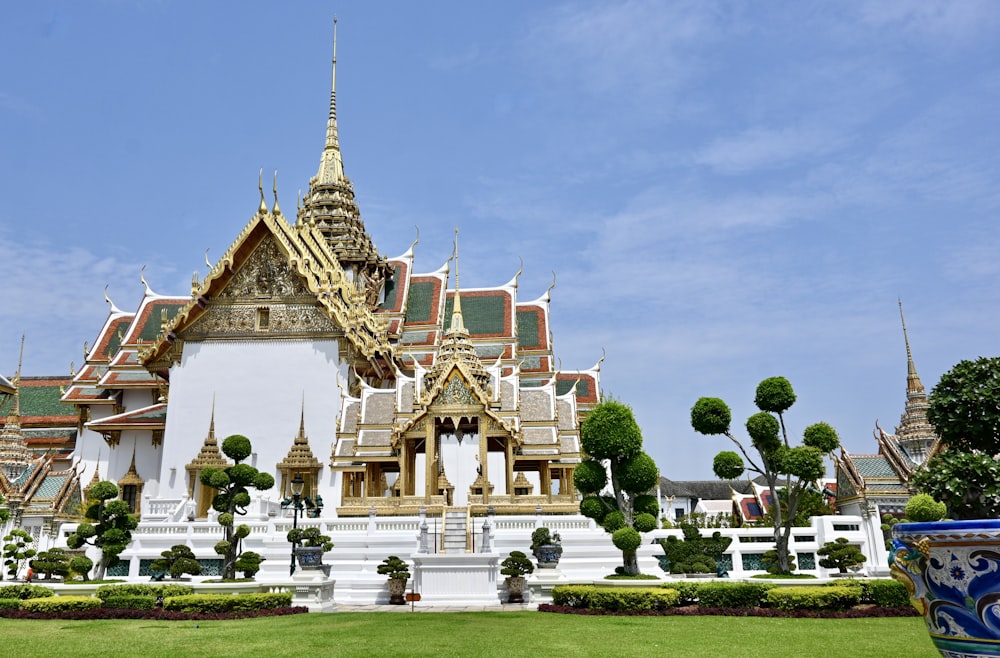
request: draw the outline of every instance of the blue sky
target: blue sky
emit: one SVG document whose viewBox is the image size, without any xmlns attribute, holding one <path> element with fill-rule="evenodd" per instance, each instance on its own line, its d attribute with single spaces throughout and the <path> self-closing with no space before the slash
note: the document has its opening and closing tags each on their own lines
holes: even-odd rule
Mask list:
<svg viewBox="0 0 1000 658">
<path fill-rule="evenodd" d="M 989 2 L 449 2 L 18 2 L 5 10 L 0 51 L 6 64 L 0 78 L 0 257 L 6 277 L 0 293 L 0 372 L 14 373 L 20 334 L 26 332 L 25 374 L 65 374 L 106 318 L 103 287 L 121 308 L 134 308 L 141 296 L 140 267 L 157 293 L 187 294 L 192 272 L 223 253 L 258 206 L 257 170 L 278 171 L 279 196 L 288 209 L 316 169 L 325 129 L 333 14 L 338 14 L 338 109 L 342 150 L 368 229 L 384 254 L 403 253 L 420 230 L 416 270 L 434 271 L 449 257 L 453 227 L 461 230 L 463 288 L 510 281 L 524 258 L 521 298 L 539 297 L 557 275 L 551 306 L 556 351 L 565 369 L 590 367 L 606 352 L 603 388 L 634 407 L 660 471 L 671 479 L 711 478 L 711 459 L 727 440 L 697 436 L 689 427 L 688 410 L 700 395 L 722 396 L 733 407 L 736 429 L 751 412 L 755 385 L 766 376 L 786 375 L 800 398 L 786 418 L 794 435 L 820 419 L 834 424 L 850 452 L 872 452 L 874 422 L 891 431 L 903 410 L 906 364 L 896 298 L 903 298 L 916 365 L 927 387 L 960 359 L 995 355 L 1000 313 L 1000 236 L 996 228 L 1000 188 L 1000 4 Z"/>
</svg>

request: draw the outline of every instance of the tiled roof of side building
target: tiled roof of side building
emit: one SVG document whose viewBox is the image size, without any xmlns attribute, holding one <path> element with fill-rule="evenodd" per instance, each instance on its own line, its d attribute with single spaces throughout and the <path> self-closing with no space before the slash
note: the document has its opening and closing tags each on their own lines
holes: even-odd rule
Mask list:
<svg viewBox="0 0 1000 658">
<path fill-rule="evenodd" d="M 191 301 L 186 298 L 164 298 L 150 301 L 141 307 L 141 314 L 133 323 L 125 339 L 130 342 L 142 341 L 146 343 L 152 343 L 161 332 L 163 319 L 162 312 L 166 311 L 166 321 L 170 322 L 179 311 Z"/>
<path fill-rule="evenodd" d="M 434 276 L 422 276 L 412 278 L 409 288 L 406 309 L 405 322 L 408 328 L 412 325 L 437 325 L 440 317 L 440 305 L 441 291 L 444 283 L 441 278 Z"/>
<path fill-rule="evenodd" d="M 468 291 L 462 290 L 461 295 L 461 302 L 463 321 L 472 338 L 483 337 L 513 337 L 512 312 L 513 299 L 506 290 L 490 290 Z M 454 293 L 449 293 L 445 303 L 445 318 L 451 318 L 454 301 Z"/>
<path fill-rule="evenodd" d="M 408 283 L 408 263 L 399 261 L 392 261 L 390 264 L 393 270 L 393 275 L 386 283 L 384 289 L 384 300 L 378 309 L 383 312 L 401 312 L 404 298 L 403 287 Z"/>
<path fill-rule="evenodd" d="M 558 395 L 564 395 L 573 389 L 575 383 L 576 391 L 576 397 L 579 402 L 592 402 L 596 403 L 598 399 L 596 383 L 593 377 L 589 374 L 568 372 L 562 372 L 557 375 L 556 391 Z"/>
<path fill-rule="evenodd" d="M 67 423 L 75 423 L 77 416 L 75 406 L 61 402 L 62 392 L 62 387 L 69 387 L 71 381 L 69 377 L 56 378 L 46 377 L 24 377 L 20 383 L 20 413 L 22 425 L 27 426 L 44 424 Z M 0 409 L 0 414 L 6 415 L 12 403 L 12 399 L 8 399 Z"/>
<path fill-rule="evenodd" d="M 134 315 L 128 314 L 110 320 L 98 338 L 97 344 L 91 353 L 91 357 L 100 360 L 109 360 L 116 354 L 120 347 L 122 338 L 129 331 Z"/>
<path fill-rule="evenodd" d="M 852 455 L 851 457 L 860 475 L 864 477 L 898 477 L 898 473 L 893 469 L 888 459 L 881 455 Z"/>
<path fill-rule="evenodd" d="M 517 321 L 517 330 L 518 348 L 523 349 L 548 349 L 548 329 L 546 325 L 546 315 L 543 308 L 537 306 L 527 307 L 519 306 L 516 313 Z"/>
</svg>

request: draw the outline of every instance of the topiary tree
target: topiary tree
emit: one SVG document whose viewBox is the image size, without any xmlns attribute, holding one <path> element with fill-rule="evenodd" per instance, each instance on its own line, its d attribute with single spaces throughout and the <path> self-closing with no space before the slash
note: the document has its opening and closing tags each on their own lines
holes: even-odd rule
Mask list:
<svg viewBox="0 0 1000 658">
<path fill-rule="evenodd" d="M 929 395 L 928 420 L 938 435 L 943 449 L 914 474 L 910 482 L 916 489 L 945 504 L 949 516 L 956 519 L 1000 518 L 1000 461 L 994 457 L 1000 452 L 1000 357 L 981 358 L 974 361 L 963 360 L 942 376 Z"/>
<path fill-rule="evenodd" d="M 509 577 L 518 577 L 533 573 L 534 567 L 531 561 L 523 551 L 510 551 L 510 555 L 501 562 L 501 575 Z"/>
<path fill-rule="evenodd" d="M 3 551 L 4 564 L 8 576 L 12 579 L 16 579 L 25 561 L 35 556 L 37 552 L 30 547 L 34 542 L 32 535 L 26 531 L 16 527 L 10 533 L 3 537 L 4 542 Z"/>
<path fill-rule="evenodd" d="M 69 564 L 71 572 L 76 575 L 81 577 L 85 581 L 90 581 L 89 574 L 94 565 L 92 560 L 85 556 L 78 556 L 71 559 Z"/>
<path fill-rule="evenodd" d="M 831 569 L 836 567 L 840 573 L 846 574 L 848 568 L 863 564 L 868 559 L 862 553 L 859 546 L 851 544 L 846 538 L 840 537 L 833 541 L 825 543 L 816 553 L 825 557 L 819 561 L 820 566 Z"/>
<path fill-rule="evenodd" d="M 245 523 L 237 527 L 234 524 L 236 515 L 244 515 L 251 500 L 248 488 L 254 488 L 260 491 L 271 489 L 274 484 L 273 476 L 241 462 L 252 454 L 252 445 L 247 437 L 240 435 L 232 435 L 223 440 L 222 452 L 236 463 L 224 469 L 206 468 L 201 472 L 200 479 L 201 483 L 218 491 L 213 499 L 212 506 L 219 513 L 218 520 L 224 531 L 224 538 L 214 546 L 215 552 L 223 557 L 222 576 L 224 580 L 233 580 L 236 576 L 236 562 L 240 552 L 241 540 L 250 534 L 250 528 Z"/>
<path fill-rule="evenodd" d="M 86 545 L 92 545 L 100 549 L 101 553 L 95 576 L 96 580 L 103 580 L 107 569 L 119 562 L 119 556 L 127 547 L 131 540 L 131 533 L 138 525 L 137 517 L 131 514 L 127 502 L 116 499 L 119 490 L 115 483 L 108 481 L 102 481 L 93 485 L 89 490 L 85 518 L 96 523 L 83 522 L 78 525 L 76 532 L 67 537 L 67 546 L 72 549 L 78 549 Z"/>
<path fill-rule="evenodd" d="M 658 470 L 652 458 L 642 451 L 642 434 L 630 407 L 618 401 L 608 399 L 602 401 L 588 414 L 581 427 L 581 444 L 588 457 L 574 470 L 574 485 L 584 496 L 580 506 L 581 513 L 596 520 L 612 537 L 612 542 L 623 554 L 623 573 L 629 575 L 639 574 L 636 552 L 642 541 L 641 534 L 657 528 L 658 502 L 655 496 L 649 493 L 657 483 Z M 607 485 L 610 472 L 611 495 L 601 495 Z"/>
<path fill-rule="evenodd" d="M 721 557 L 732 542 L 732 537 L 722 537 L 719 531 L 712 533 L 711 537 L 702 537 L 700 532 L 696 526 L 683 521 L 679 524 L 683 535 L 683 540 L 673 536 L 658 540 L 669 561 L 670 572 L 675 574 L 694 573 L 712 573 L 717 572 L 717 560 Z"/>
<path fill-rule="evenodd" d="M 750 449 L 734 436 L 730 428 L 732 412 L 722 399 L 705 397 L 698 399 L 691 411 L 691 426 L 702 435 L 726 435 L 740 451 L 722 451 L 713 460 L 713 470 L 719 478 L 729 480 L 739 478 L 746 470 L 763 475 L 770 491 L 770 512 L 775 538 L 775 573 L 788 574 L 794 569 L 788 546 L 799 505 L 807 491 L 818 488 L 814 484 L 826 474 L 823 458 L 841 444 L 836 432 L 828 423 L 817 423 L 805 428 L 802 445 L 792 447 L 789 439 L 783 415 L 797 399 L 791 385 L 785 377 L 772 377 L 762 381 L 756 389 L 755 404 L 761 410 L 745 422 L 750 441 Z M 779 504 L 778 487 L 784 488 L 787 506 Z M 751 458 L 751 450 L 757 454 Z"/>
<path fill-rule="evenodd" d="M 34 559 L 30 560 L 29 564 L 36 573 L 44 574 L 45 579 L 49 580 L 54 576 L 62 577 L 64 578 L 70 574 L 70 558 L 63 548 L 52 548 L 46 551 L 39 552 Z"/>
<path fill-rule="evenodd" d="M 906 504 L 904 513 L 908 522 L 928 522 L 939 521 L 943 519 L 947 512 L 947 508 L 945 504 L 934 500 L 929 494 L 917 494 L 909 499 Z"/>
<path fill-rule="evenodd" d="M 260 569 L 260 563 L 266 559 L 256 552 L 250 551 L 244 551 L 240 555 L 235 564 L 236 570 L 242 572 L 245 578 L 254 579 L 255 575 Z"/>
<path fill-rule="evenodd" d="M 170 573 L 171 578 L 180 578 L 185 574 L 200 575 L 202 571 L 201 566 L 191 548 L 186 545 L 178 544 L 165 551 L 161 552 L 161 557 L 153 561 L 149 568 L 154 571 Z"/>
</svg>

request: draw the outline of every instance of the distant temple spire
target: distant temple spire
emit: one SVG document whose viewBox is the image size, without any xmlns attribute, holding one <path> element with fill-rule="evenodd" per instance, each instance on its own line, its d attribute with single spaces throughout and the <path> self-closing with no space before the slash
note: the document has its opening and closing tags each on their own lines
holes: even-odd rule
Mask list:
<svg viewBox="0 0 1000 658">
<path fill-rule="evenodd" d="M 13 381 L 14 391 L 10 409 L 3 427 L 0 431 L 0 467 L 9 482 L 13 483 L 25 472 L 31 460 L 31 454 L 28 448 L 21 428 L 20 415 L 21 378 L 25 338 L 22 334 L 19 358 L 18 368 Z"/>
<path fill-rule="evenodd" d="M 895 432 L 899 445 L 914 464 L 920 465 L 930 456 L 937 438 L 927 419 L 927 411 L 929 407 L 928 397 L 916 369 L 909 340 L 901 298 L 898 300 L 907 358 L 907 379 L 905 408 Z"/>
<path fill-rule="evenodd" d="M 907 377 L 907 393 L 924 392 L 924 387 L 920 379 L 915 366 L 909 341 L 905 320 L 901 298 L 898 301 L 906 350 L 908 374 Z"/>
<path fill-rule="evenodd" d="M 455 235 L 453 257 L 455 265 L 455 292 L 453 310 L 449 328 L 445 335 L 450 336 L 458 335 L 468 336 L 469 332 L 464 325 L 461 306 L 459 274 L 459 254 L 458 229 L 456 226 Z"/>
</svg>

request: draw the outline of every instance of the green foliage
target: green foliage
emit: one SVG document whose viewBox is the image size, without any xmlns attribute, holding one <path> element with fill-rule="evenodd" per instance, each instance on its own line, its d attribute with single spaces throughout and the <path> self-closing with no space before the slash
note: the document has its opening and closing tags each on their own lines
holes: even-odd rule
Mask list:
<svg viewBox="0 0 1000 658">
<path fill-rule="evenodd" d="M 235 564 L 236 570 L 242 572 L 245 578 L 253 579 L 260 569 L 260 565 L 266 558 L 253 551 L 244 551 L 240 555 Z"/>
<path fill-rule="evenodd" d="M 716 531 L 709 537 L 702 537 L 698 529 L 691 525 L 682 522 L 681 527 L 684 537 L 683 541 L 674 536 L 658 540 L 670 564 L 670 572 L 678 574 L 689 573 L 715 573 L 717 568 L 717 561 L 725 552 L 732 542 L 732 538 L 722 536 L 720 532 Z"/>
<path fill-rule="evenodd" d="M 89 574 L 94 565 L 93 561 L 85 556 L 82 555 L 71 558 L 69 565 L 71 573 L 82 578 L 85 581 L 90 581 Z"/>
<path fill-rule="evenodd" d="M 868 595 L 873 603 L 881 607 L 904 607 L 910 605 L 910 596 L 903 583 L 890 579 L 878 579 L 863 582 Z"/>
<path fill-rule="evenodd" d="M 532 563 L 522 551 L 515 550 L 510 552 L 509 556 L 502 561 L 500 573 L 505 576 L 512 577 L 522 576 L 530 574 L 534 571 L 534 567 Z"/>
<path fill-rule="evenodd" d="M 723 400 L 716 398 L 703 397 L 696 402 L 691 411 L 691 423 L 696 432 L 707 435 L 716 435 L 728 433 L 731 422 L 731 412 L 728 406 Z"/>
<path fill-rule="evenodd" d="M 743 473 L 745 469 L 743 461 L 739 454 L 734 451 L 722 451 L 716 455 L 713 461 L 713 471 L 719 479 L 729 480 L 733 480 L 740 477 Z"/>
<path fill-rule="evenodd" d="M 5 501 L 4 497 L 0 494 L 0 525 L 9 520 L 10 518 L 10 511 L 5 505 Z"/>
<path fill-rule="evenodd" d="M 765 379 L 757 386 L 754 404 L 763 411 L 781 414 L 789 409 L 796 400 L 796 396 L 789 381 L 785 377 L 778 376 Z"/>
<path fill-rule="evenodd" d="M 161 557 L 151 563 L 150 568 L 154 571 L 169 573 L 172 578 L 181 578 L 184 574 L 201 575 L 201 566 L 191 548 L 182 544 L 178 544 L 160 553 Z"/>
<path fill-rule="evenodd" d="M 633 510 L 635 514 L 640 514 L 644 513 L 656 517 L 660 511 L 659 503 L 655 495 L 646 494 L 636 495 L 633 501 Z"/>
<path fill-rule="evenodd" d="M 769 583 L 749 582 L 712 582 L 698 585 L 698 603 L 699 607 L 724 608 L 751 608 L 760 606 L 770 590 L 774 589 L 775 585 Z"/>
<path fill-rule="evenodd" d="M 17 584 L 15 585 L 9 585 L 0 587 L 0 599 L 23 599 L 46 598 L 54 596 L 53 590 L 43 586 L 27 584 Z"/>
<path fill-rule="evenodd" d="M 1000 453 L 1000 357 L 987 358 L 981 357 L 974 361 L 963 360 L 942 376 L 929 395 L 928 419 L 945 446 L 958 451 L 977 451 L 993 455 Z"/>
<path fill-rule="evenodd" d="M 26 611 L 46 613 L 53 613 L 69 611 L 78 611 L 94 609 L 100 607 L 102 603 L 100 599 L 88 596 L 67 595 L 48 598 L 37 598 L 21 601 L 21 609 Z"/>
<path fill-rule="evenodd" d="M 763 554 L 761 562 L 763 567 L 769 574 L 780 575 L 789 574 L 797 569 L 796 565 L 793 559 L 789 555 L 788 566 L 788 570 L 782 569 L 779 559 L 778 552 L 775 548 L 767 551 Z"/>
<path fill-rule="evenodd" d="M 249 535 L 251 529 L 246 524 L 234 527 L 236 515 L 246 515 L 246 508 L 252 501 L 247 487 L 262 490 L 270 489 L 274 483 L 273 477 L 266 473 L 262 473 L 252 466 L 240 463 L 252 453 L 252 444 L 246 436 L 233 434 L 224 439 L 222 446 L 223 452 L 237 463 L 224 469 L 205 468 L 201 473 L 200 479 L 203 484 L 217 490 L 217 494 L 213 497 L 212 506 L 219 513 L 219 522 L 223 529 L 223 540 L 215 545 L 215 552 L 223 557 L 223 565 L 222 576 L 223 580 L 234 580 L 236 575 L 236 563 L 239 556 L 240 540 Z"/>
<path fill-rule="evenodd" d="M 102 600 L 107 600 L 114 597 L 133 596 L 143 596 L 152 598 L 181 596 L 193 594 L 194 590 L 192 586 L 177 584 L 124 583 L 113 585 L 101 585 L 96 591 L 95 595 Z"/>
<path fill-rule="evenodd" d="M 120 595 L 122 596 L 109 597 L 102 600 L 103 607 L 118 609 L 143 610 L 153 610 L 156 606 L 156 598 L 152 596 L 128 595 Z"/>
<path fill-rule="evenodd" d="M 934 456 L 912 476 L 911 483 L 916 489 L 945 504 L 950 519 L 1000 518 L 1000 461 L 989 454 L 980 452 L 964 452 L 949 448 Z"/>
<path fill-rule="evenodd" d="M 617 548 L 625 553 L 634 553 L 642 543 L 642 539 L 640 533 L 636 529 L 629 527 L 624 527 L 617 530 L 612 533 L 612 542 Z"/>
<path fill-rule="evenodd" d="M 848 568 L 862 564 L 868 559 L 863 554 L 859 546 L 851 544 L 846 538 L 840 537 L 835 540 L 824 544 L 816 553 L 825 557 L 819 561 L 820 566 L 830 569 L 835 568 L 841 573 L 847 573 Z"/>
<path fill-rule="evenodd" d="M 809 426 L 804 430 L 803 437 L 803 445 L 819 449 L 824 454 L 833 452 L 840 444 L 839 436 L 834 428 L 826 422 L 820 422 Z"/>
<path fill-rule="evenodd" d="M 642 444 L 642 433 L 629 406 L 614 400 L 605 400 L 596 406 L 587 416 L 581 426 L 581 443 L 587 454 L 598 460 L 627 458 L 639 452 Z"/>
<path fill-rule="evenodd" d="M 859 604 L 862 589 L 848 586 L 789 586 L 769 590 L 766 595 L 766 603 L 773 608 L 784 610 L 808 609 L 815 610 L 843 610 Z"/>
<path fill-rule="evenodd" d="M 310 527 L 308 528 L 296 528 L 291 530 L 287 533 L 286 538 L 289 542 L 301 545 L 307 547 L 322 547 L 324 552 L 331 550 L 334 546 L 330 536 L 321 534 L 319 527 Z"/>
<path fill-rule="evenodd" d="M 97 523 L 79 523 L 76 532 L 67 537 L 67 545 L 72 549 L 81 548 L 85 543 L 100 548 L 101 554 L 96 573 L 96 579 L 103 579 L 106 569 L 118 563 L 120 554 L 126 549 L 131 540 L 131 533 L 138 525 L 138 518 L 131 513 L 126 502 L 114 499 L 118 494 L 118 486 L 112 482 L 102 481 L 93 485 L 88 492 L 88 505 L 85 512 L 85 517 Z"/>
<path fill-rule="evenodd" d="M 808 486 L 801 494 L 795 515 L 792 520 L 793 527 L 809 527 L 813 516 L 832 515 L 836 513 L 822 493 L 818 490 Z M 777 495 L 783 519 L 787 519 L 788 511 L 788 492 L 784 489 L 777 490 Z M 761 519 L 763 525 L 773 525 L 774 520 L 773 511 L 769 509 Z"/>
<path fill-rule="evenodd" d="M 581 443 L 590 458 L 576 468 L 574 474 L 574 483 L 585 496 L 581 503 L 581 513 L 600 522 L 601 526 L 612 535 L 612 542 L 623 552 L 623 569 L 630 574 L 637 574 L 639 570 L 635 551 L 641 543 L 640 533 L 656 528 L 656 511 L 649 513 L 652 506 L 647 497 L 657 482 L 659 474 L 654 461 L 642 449 L 642 434 L 630 407 L 621 402 L 605 399 L 589 412 L 581 427 Z M 607 484 L 607 473 L 611 474 L 612 495 L 598 496 Z M 636 501 L 642 501 L 643 510 L 636 510 Z"/>
<path fill-rule="evenodd" d="M 0 611 L 5 610 L 20 610 L 21 599 L 8 599 L 0 598 Z"/>
<path fill-rule="evenodd" d="M 31 534 L 19 528 L 15 528 L 3 537 L 3 557 L 7 575 L 16 579 L 23 564 L 28 560 L 36 555 L 36 551 L 30 547 L 35 542 Z"/>
<path fill-rule="evenodd" d="M 51 579 L 53 576 L 64 577 L 68 576 L 70 572 L 70 559 L 63 548 L 53 548 L 39 553 L 29 564 L 36 573 L 44 574 L 45 579 Z"/>
<path fill-rule="evenodd" d="M 946 504 L 937 502 L 929 494 L 917 494 L 908 500 L 905 507 L 905 515 L 908 520 L 915 522 L 929 522 L 938 521 L 944 518 L 947 512 Z"/>
<path fill-rule="evenodd" d="M 169 597 L 164 599 L 163 606 L 165 610 L 200 613 L 242 612 L 290 607 L 292 593 L 252 593 L 248 594 L 232 595 L 222 594 L 218 595 L 202 594 Z"/>
<path fill-rule="evenodd" d="M 720 479 L 733 479 L 742 475 L 745 469 L 764 477 L 774 501 L 780 488 L 787 492 L 787 510 L 777 505 L 770 513 L 775 535 L 777 572 L 790 573 L 793 567 L 788 546 L 802 496 L 825 474 L 824 455 L 837 447 L 839 440 L 833 428 L 824 423 L 816 423 L 805 430 L 802 446 L 792 446 L 787 435 L 783 414 L 794 404 L 796 397 L 789 381 L 783 377 L 772 377 L 761 381 L 756 390 L 755 403 L 760 411 L 749 418 L 746 424 L 751 446 L 758 454 L 758 458 L 730 432 L 731 413 L 725 402 L 717 398 L 700 398 L 691 410 L 691 425 L 698 433 L 709 435 L 722 434 L 738 445 L 741 452 L 725 451 L 718 454 L 713 462 L 713 470 Z"/>
<path fill-rule="evenodd" d="M 377 573 L 381 575 L 386 575 L 391 579 L 402 580 L 406 580 L 410 578 L 410 574 L 408 564 L 398 556 L 390 555 L 377 567 Z"/>
<path fill-rule="evenodd" d="M 591 585 L 560 585 L 552 589 L 553 604 L 581 609 L 589 609 L 619 612 L 650 611 L 663 610 L 677 605 L 680 599 L 679 593 L 675 589 L 655 588 L 616 588 L 598 587 Z"/>
<path fill-rule="evenodd" d="M 696 604 L 698 600 L 698 590 L 703 583 L 679 580 L 679 581 L 667 583 L 661 587 L 677 591 L 679 595 L 678 606 L 687 606 Z"/>
</svg>

